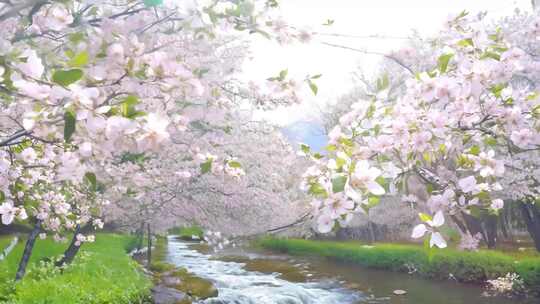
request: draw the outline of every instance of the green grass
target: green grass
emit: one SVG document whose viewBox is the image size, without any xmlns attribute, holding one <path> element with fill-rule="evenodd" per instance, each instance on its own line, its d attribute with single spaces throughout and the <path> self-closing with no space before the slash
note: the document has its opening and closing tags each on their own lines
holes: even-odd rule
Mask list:
<svg viewBox="0 0 540 304">
<path fill-rule="evenodd" d="M 37 240 L 25 278 L 20 282 L 14 284 L 13 280 L 25 242 L 20 242 L 6 260 L 0 262 L 0 302 L 18 304 L 26 303 L 31 304 L 84 303 L 109 303 L 113 304 L 134 303 L 144 303 L 149 296 L 151 284 L 150 279 L 143 275 L 138 264 L 126 254 L 126 250 L 132 241 L 130 236 L 111 234 L 97 234 L 95 243 L 89 244 L 84 244 L 72 265 L 61 271 L 44 260 L 60 255 L 66 248 L 68 244 L 56 243 L 51 240 Z M 0 249 L 5 248 L 12 238 L 7 237 L 1 237 L 0 242 Z"/>
<path fill-rule="evenodd" d="M 194 225 L 195 226 L 183 227 L 177 227 L 173 228 L 168 231 L 170 235 L 171 234 L 176 235 L 182 238 L 192 239 L 190 238 L 195 235 L 196 236 L 200 239 L 204 238 L 203 237 L 204 232 L 202 228 L 198 226 Z"/>
<path fill-rule="evenodd" d="M 435 249 L 429 251 L 418 245 L 392 244 L 374 244 L 373 247 L 363 245 L 357 242 L 344 242 L 316 241 L 296 239 L 287 239 L 265 238 L 258 241 L 258 245 L 268 249 L 276 250 L 296 255 L 313 255 L 356 264 L 372 268 L 402 272 L 409 271 L 407 265 L 413 266 L 417 269 L 416 273 L 424 277 L 438 279 L 448 279 L 450 273 L 460 282 L 483 283 L 487 280 L 499 277 L 511 272 L 515 272 L 523 278 L 528 288 L 533 291 L 540 291 L 540 258 L 526 258 L 518 260 L 501 252 L 482 250 L 475 252 L 465 252 L 452 249 L 445 249 L 441 250 Z"/>
</svg>

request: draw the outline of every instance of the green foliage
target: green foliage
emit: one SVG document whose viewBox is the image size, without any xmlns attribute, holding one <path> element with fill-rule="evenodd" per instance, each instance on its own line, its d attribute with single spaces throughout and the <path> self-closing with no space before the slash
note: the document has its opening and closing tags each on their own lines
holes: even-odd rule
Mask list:
<svg viewBox="0 0 540 304">
<path fill-rule="evenodd" d="M 443 54 L 445 55 L 441 55 L 438 59 L 438 67 L 441 73 L 445 73 L 447 70 L 450 59 L 453 57 L 453 54 Z"/>
<path fill-rule="evenodd" d="M 96 176 L 95 174 L 91 172 L 87 172 L 85 175 L 85 179 L 89 185 L 91 190 L 95 192 L 97 189 L 97 181 Z"/>
<path fill-rule="evenodd" d="M 339 175 L 333 178 L 332 179 L 332 189 L 333 193 L 338 193 L 343 191 L 347 180 L 347 177 L 343 175 Z"/>
<path fill-rule="evenodd" d="M 74 67 L 81 67 L 85 66 L 88 62 L 88 60 L 89 56 L 87 51 L 83 51 L 73 56 L 68 63 L 69 66 Z"/>
<path fill-rule="evenodd" d="M 524 281 L 526 286 L 531 290 L 540 290 L 540 258 L 532 258 L 517 260 L 512 257 L 496 251 L 463 252 L 452 249 L 426 251 L 423 247 L 415 245 L 391 244 L 376 244 L 372 246 L 364 246 L 357 242 L 337 242 L 290 239 L 265 238 L 258 241 L 259 245 L 265 248 L 297 255 L 316 255 L 340 261 L 350 262 L 372 268 L 403 272 L 408 271 L 407 265 L 414 265 L 418 274 L 424 277 L 445 280 L 452 274 L 459 282 L 483 283 L 487 280 L 503 276 L 511 272 L 517 273 Z"/>
<path fill-rule="evenodd" d="M 175 227 L 168 230 L 168 233 L 172 235 L 176 235 L 180 237 L 181 238 L 187 238 L 191 239 L 192 236 L 196 236 L 201 239 L 203 238 L 204 232 L 202 228 L 196 225 L 191 225 L 193 226 L 183 227 Z"/>
<path fill-rule="evenodd" d="M 83 71 L 79 69 L 71 69 L 69 70 L 59 70 L 55 71 L 52 77 L 53 82 L 63 86 L 68 86 L 71 84 L 76 82 L 81 79 L 83 75 Z"/>
<path fill-rule="evenodd" d="M 208 160 L 200 164 L 201 174 L 205 174 L 211 171 L 213 159 L 208 159 Z"/>
<path fill-rule="evenodd" d="M 69 141 L 75 131 L 76 127 L 76 119 L 75 114 L 72 110 L 67 110 L 64 114 L 64 139 L 65 141 Z"/>
<path fill-rule="evenodd" d="M 52 259 L 60 255 L 68 245 L 64 243 L 56 243 L 50 240 L 37 240 L 34 251 L 31 257 L 27 275 L 24 279 L 15 285 L 13 281 L 19 260 L 23 250 L 24 242 L 20 242 L 6 260 L 0 262 L 0 302 L 6 302 L 14 304 L 65 303 L 108 303 L 112 304 L 135 303 L 144 303 L 149 295 L 151 284 L 150 280 L 140 271 L 140 266 L 126 254 L 125 248 L 132 242 L 133 238 L 125 235 L 107 234 L 100 234 L 96 236 L 96 242 L 91 244 L 84 244 L 73 263 L 61 271 L 52 265 Z M 4 247 L 12 238 L 0 238 L 0 248 Z"/>
</svg>

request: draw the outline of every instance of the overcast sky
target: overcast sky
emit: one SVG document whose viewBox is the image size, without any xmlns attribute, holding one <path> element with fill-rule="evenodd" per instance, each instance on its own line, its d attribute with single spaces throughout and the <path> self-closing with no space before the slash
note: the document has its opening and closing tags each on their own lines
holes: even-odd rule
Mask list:
<svg viewBox="0 0 540 304">
<path fill-rule="evenodd" d="M 494 18 L 512 14 L 514 9 L 531 10 L 530 0 L 371 0 L 281 0 L 280 3 L 285 20 L 298 27 L 308 27 L 314 31 L 359 36 L 368 36 L 373 35 L 399 37 L 408 37 L 414 29 L 423 35 L 430 35 L 437 32 L 450 13 L 458 13 L 464 10 L 474 13 L 481 11 L 488 11 L 488 18 Z M 316 114 L 316 106 L 332 100 L 346 92 L 352 86 L 351 73 L 361 67 L 363 71 L 368 73 L 373 70 L 380 58 L 372 55 L 365 55 L 320 44 L 321 38 L 310 44 L 297 44 L 283 47 L 261 38 L 255 38 L 253 49 L 253 59 L 245 64 L 245 77 L 260 79 L 275 75 L 282 69 L 288 68 L 290 74 L 301 79 L 306 75 L 320 73 L 324 76 L 318 81 L 319 93 L 317 97 L 307 95 L 301 105 L 291 108 L 256 114 L 257 118 L 263 118 L 282 125 L 287 125 L 300 120 L 311 120 Z M 399 39 L 372 39 L 327 37 L 324 41 L 375 51 L 387 52 L 399 48 L 403 41 Z M 328 18 L 336 21 L 331 27 L 321 26 Z"/>
</svg>

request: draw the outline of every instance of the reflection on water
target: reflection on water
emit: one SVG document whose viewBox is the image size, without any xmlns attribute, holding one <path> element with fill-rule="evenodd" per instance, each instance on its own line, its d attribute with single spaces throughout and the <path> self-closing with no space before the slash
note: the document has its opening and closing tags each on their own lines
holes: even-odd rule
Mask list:
<svg viewBox="0 0 540 304">
<path fill-rule="evenodd" d="M 219 292 L 219 297 L 206 300 L 207 304 L 345 304 L 372 303 L 409 304 L 533 304 L 535 300 L 511 300 L 503 298 L 481 297 L 481 288 L 450 282 L 438 282 L 419 279 L 406 274 L 372 270 L 353 265 L 313 258 L 301 258 L 258 251 L 249 250 L 249 252 L 238 250 L 222 253 L 217 257 L 197 250 L 188 243 L 169 238 L 168 261 L 178 266 L 184 267 L 199 276 L 212 280 Z M 285 268 L 288 273 L 291 268 L 302 274 L 305 281 L 287 280 L 289 273 L 283 274 Z M 396 296 L 391 293 L 397 289 L 407 290 L 407 295 Z M 225 254 L 235 256 L 235 258 L 219 258 Z M 275 264 L 274 270 L 271 264 Z"/>
</svg>

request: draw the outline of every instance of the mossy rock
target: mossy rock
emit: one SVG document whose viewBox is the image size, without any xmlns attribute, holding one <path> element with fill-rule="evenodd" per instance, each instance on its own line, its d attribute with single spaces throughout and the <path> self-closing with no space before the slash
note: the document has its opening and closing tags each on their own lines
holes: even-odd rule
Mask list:
<svg viewBox="0 0 540 304">
<path fill-rule="evenodd" d="M 181 291 L 198 300 L 202 300 L 218 296 L 218 290 L 214 286 L 211 281 L 195 276 L 184 269 L 178 269 L 171 273 L 170 275 L 181 279 L 181 283 L 173 287 Z"/>
<path fill-rule="evenodd" d="M 209 254 L 212 253 L 212 249 L 208 244 L 202 243 L 197 243 L 195 244 L 191 244 L 190 243 L 189 248 L 201 253 L 205 254 Z"/>
<path fill-rule="evenodd" d="M 158 261 L 154 262 L 149 267 L 151 271 L 161 273 L 169 271 L 176 269 L 176 266 L 172 264 L 164 262 Z"/>
</svg>

